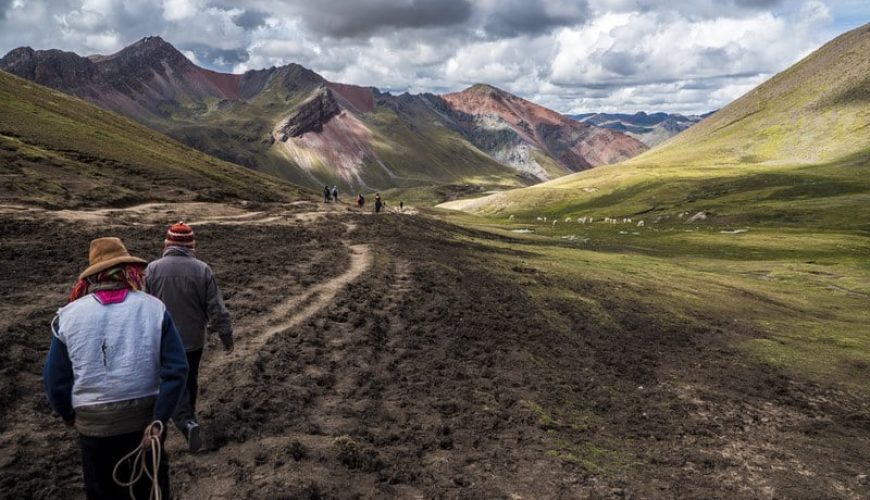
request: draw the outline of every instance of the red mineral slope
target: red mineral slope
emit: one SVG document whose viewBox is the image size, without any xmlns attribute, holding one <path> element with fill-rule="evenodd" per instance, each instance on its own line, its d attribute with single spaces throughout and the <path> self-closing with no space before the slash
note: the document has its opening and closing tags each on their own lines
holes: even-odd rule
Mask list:
<svg viewBox="0 0 870 500">
<path fill-rule="evenodd" d="M 146 37 L 114 54 L 82 57 L 70 52 L 17 48 L 0 59 L 0 69 L 82 98 L 101 107 L 129 116 L 207 153 L 260 170 L 278 172 L 295 182 L 308 182 L 315 187 L 327 182 L 344 183 L 346 188 L 370 185 L 386 188 L 409 184 L 465 182 L 469 178 L 486 178 L 525 183 L 552 179 L 569 173 L 629 158 L 647 149 L 642 143 L 619 133 L 569 119 L 557 113 L 490 86 L 478 85 L 461 92 L 442 96 L 381 93 L 376 88 L 330 82 L 311 70 L 295 64 L 249 71 L 241 75 L 220 73 L 199 67 L 161 37 Z"/>
<path fill-rule="evenodd" d="M 368 113 L 373 111 L 375 106 L 372 88 L 340 83 L 330 82 L 325 85 L 333 90 L 338 96 L 343 107 L 352 107 L 354 111 L 362 113 Z"/>
<path fill-rule="evenodd" d="M 456 113 L 460 115 L 467 126 L 484 131 L 509 127 L 527 144 L 549 155 L 571 171 L 576 171 L 599 165 L 619 162 L 640 154 L 649 148 L 639 141 L 621 133 L 577 122 L 558 113 L 489 85 L 478 84 L 459 92 L 441 96 Z"/>
</svg>

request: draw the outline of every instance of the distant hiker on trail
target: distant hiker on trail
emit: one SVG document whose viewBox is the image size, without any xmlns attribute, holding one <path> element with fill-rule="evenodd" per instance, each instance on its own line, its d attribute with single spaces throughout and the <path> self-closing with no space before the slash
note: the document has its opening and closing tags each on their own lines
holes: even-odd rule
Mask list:
<svg viewBox="0 0 870 500">
<path fill-rule="evenodd" d="M 325 185 L 323 190 L 324 200 L 325 203 L 329 203 L 331 199 L 331 192 L 328 186 L 329 185 Z"/>
<path fill-rule="evenodd" d="M 338 202 L 338 191 L 337 186 L 333 186 L 331 193 L 332 195 L 333 202 L 336 203 Z"/>
<path fill-rule="evenodd" d="M 404 205 L 403 201 L 400 201 L 400 211 L 404 212 L 403 211 L 403 207 Z"/>
<path fill-rule="evenodd" d="M 363 196 L 361 193 L 358 193 L 357 200 L 357 202 L 359 209 L 362 209 L 364 205 L 365 201 L 364 197 Z"/>
<path fill-rule="evenodd" d="M 380 212 L 383 205 L 381 198 L 379 193 L 376 193 L 374 206 L 375 212 L 375 213 L 379 213 Z"/>
<path fill-rule="evenodd" d="M 164 304 L 155 298 L 141 292 L 146 261 L 130 255 L 119 238 L 99 238 L 90 242 L 89 267 L 83 271 L 72 291 L 69 304 L 59 310 L 51 324 L 53 336 L 44 371 L 44 385 L 50 403 L 66 424 L 78 430 L 86 495 L 88 499 L 127 499 L 131 493 L 141 499 L 150 498 L 154 482 L 144 474 L 128 488 L 122 482 L 129 482 L 141 469 L 133 470 L 132 460 L 124 460 L 125 456 L 141 452 L 149 473 L 153 474 L 151 449 L 160 449 L 167 433 L 163 431 L 183 393 L 188 368 L 183 346 L 177 330 Z M 163 498 L 170 498 L 169 462 L 165 452 L 159 454 L 156 482 Z M 113 478 L 118 463 L 118 475 Z"/>
<path fill-rule="evenodd" d="M 168 228 L 164 242 L 163 257 L 149 264 L 146 270 L 146 291 L 165 303 L 180 332 L 190 369 L 185 392 L 173 416 L 174 423 L 186 438 L 189 451 L 196 452 L 202 445 L 199 425 L 196 418 L 196 404 L 198 392 L 198 371 L 205 342 L 206 325 L 210 322 L 219 336 L 226 354 L 232 353 L 234 346 L 233 333 L 230 315 L 225 306 L 220 290 L 210 267 L 195 257 L 196 240 L 193 229 L 182 221 Z"/>
</svg>

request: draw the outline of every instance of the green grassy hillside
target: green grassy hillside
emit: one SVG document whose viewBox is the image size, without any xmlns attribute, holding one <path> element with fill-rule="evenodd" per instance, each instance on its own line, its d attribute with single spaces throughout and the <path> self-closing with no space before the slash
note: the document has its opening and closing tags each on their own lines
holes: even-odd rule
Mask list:
<svg viewBox="0 0 870 500">
<path fill-rule="evenodd" d="M 710 310 L 729 318 L 726 332 L 747 326 L 755 333 L 732 344 L 750 359 L 772 364 L 802 377 L 868 391 L 866 370 L 870 363 L 870 320 L 866 306 L 870 291 L 870 77 L 870 29 L 870 24 L 841 36 L 682 135 L 626 163 L 602 167 L 531 187 L 441 206 L 473 213 L 449 213 L 448 218 L 519 240 L 537 253 L 527 260 L 542 273 L 576 281 L 596 277 L 611 285 L 614 295 L 639 288 L 648 291 L 636 300 L 680 317 Z M 566 294 L 576 309 L 596 306 Z M 546 293 L 557 296 L 561 291 L 555 287 Z"/>
<path fill-rule="evenodd" d="M 142 125 L 69 96 L 0 71 L 0 178 L 0 197 L 5 201 L 24 202 L 56 207 L 123 205 L 146 201 L 243 199 L 269 201 L 296 199 L 300 196 L 300 188 L 210 156 L 183 145 Z"/>
<path fill-rule="evenodd" d="M 870 142 L 870 23 L 838 37 L 791 67 L 775 76 L 697 125 L 678 135 L 662 146 L 631 160 L 627 164 L 644 164 L 735 165 L 766 163 L 824 163 L 866 150 Z"/>
<path fill-rule="evenodd" d="M 621 164 L 598 168 L 524 189 L 473 200 L 449 203 L 444 207 L 486 214 L 513 214 L 517 217 L 557 216 L 628 217 L 675 223 L 685 222 L 683 218 L 704 211 L 707 223 L 811 227 L 870 230 L 870 178 L 870 64 L 870 24 L 840 36 L 791 68 L 778 75 L 699 124 L 657 148 Z"/>
</svg>

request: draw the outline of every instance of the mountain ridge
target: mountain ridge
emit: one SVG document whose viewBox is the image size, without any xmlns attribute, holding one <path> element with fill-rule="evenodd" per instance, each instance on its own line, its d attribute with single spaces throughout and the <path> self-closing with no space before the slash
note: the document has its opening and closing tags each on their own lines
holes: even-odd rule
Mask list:
<svg viewBox="0 0 870 500">
<path fill-rule="evenodd" d="M 714 111 L 696 115 L 687 115 L 676 113 L 655 112 L 651 113 L 642 111 L 631 114 L 627 113 L 586 113 L 567 116 L 584 123 L 589 123 L 623 133 L 639 140 L 651 148 L 658 145 L 715 113 Z"/>
<path fill-rule="evenodd" d="M 572 171 L 584 170 L 600 164 L 607 164 L 636 155 L 644 149 L 634 141 L 626 139 L 622 136 L 603 129 L 576 122 L 559 113 L 521 98 L 490 85 L 478 83 L 459 92 L 445 94 L 440 96 L 455 109 L 473 117 L 472 127 L 486 128 L 486 120 L 497 120 L 496 127 L 508 127 L 527 143 L 531 144 L 546 152 Z M 612 142 L 612 148 L 597 150 L 588 146 L 600 141 Z M 540 170 L 534 173 L 540 177 L 548 173 L 540 165 L 536 165 Z M 565 147 L 572 144 L 578 147 Z"/>
<path fill-rule="evenodd" d="M 442 96 L 427 94 L 394 96 L 374 88 L 333 82 L 298 64 L 248 71 L 242 74 L 219 73 L 199 67 L 161 37 L 147 37 L 113 54 L 84 57 L 75 54 L 19 48 L 0 59 L 0 69 L 81 97 L 104 108 L 120 112 L 189 145 L 220 158 L 312 187 L 336 183 L 350 190 L 417 186 L 429 184 L 468 183 L 518 187 L 634 156 L 647 148 L 641 143 L 623 135 L 584 126 L 580 127 L 553 111 L 499 90 L 507 99 L 544 121 L 527 125 L 533 133 L 526 133 L 515 117 L 471 115 L 461 101 L 462 92 Z"/>
<path fill-rule="evenodd" d="M 826 227 L 869 228 L 866 196 L 870 189 L 865 179 L 870 155 L 870 62 L 870 23 L 841 35 L 705 119 L 660 146 L 622 163 L 564 177 L 527 188 L 475 199 L 446 203 L 441 207 L 485 214 L 523 214 L 533 211 L 549 215 L 575 215 L 611 217 L 641 215 L 654 220 L 673 220 L 686 213 L 701 213 L 709 225 L 711 215 L 734 224 L 791 224 L 798 222 Z"/>
</svg>

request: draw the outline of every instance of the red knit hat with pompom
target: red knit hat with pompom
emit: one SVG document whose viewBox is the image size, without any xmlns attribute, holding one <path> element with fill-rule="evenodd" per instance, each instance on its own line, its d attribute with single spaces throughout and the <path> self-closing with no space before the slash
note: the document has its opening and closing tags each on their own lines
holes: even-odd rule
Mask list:
<svg viewBox="0 0 870 500">
<path fill-rule="evenodd" d="M 193 229 L 183 222 L 179 222 L 169 227 L 164 242 L 165 246 L 176 246 L 195 247 L 195 237 Z"/>
</svg>

